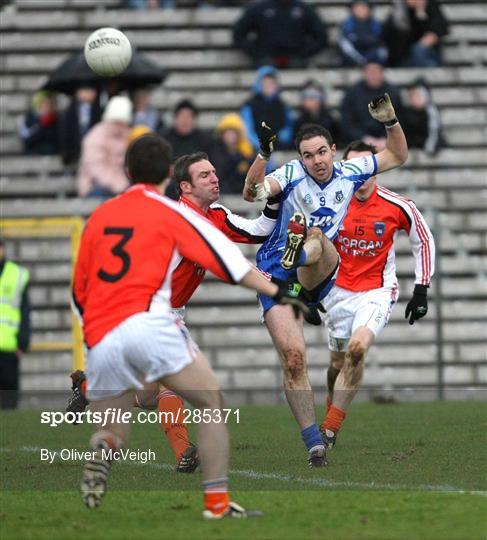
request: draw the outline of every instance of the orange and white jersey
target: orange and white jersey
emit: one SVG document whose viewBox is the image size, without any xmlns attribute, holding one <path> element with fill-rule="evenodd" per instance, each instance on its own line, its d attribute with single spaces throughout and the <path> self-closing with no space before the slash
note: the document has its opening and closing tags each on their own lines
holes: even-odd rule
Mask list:
<svg viewBox="0 0 487 540">
<path fill-rule="evenodd" d="M 73 301 L 82 318 L 85 341 L 88 347 L 93 347 L 109 332 L 122 322 L 137 313 L 148 311 L 158 313 L 168 312 L 170 308 L 172 274 L 183 257 L 207 269 L 221 279 L 232 283 L 239 282 L 250 269 L 250 264 L 233 243 L 204 218 L 163 196 L 151 185 L 137 184 L 122 194 L 104 203 L 94 211 L 87 222 L 82 238 L 73 280 Z"/>
<path fill-rule="evenodd" d="M 252 220 L 238 216 L 222 205 L 214 203 L 206 212 L 188 199 L 182 196 L 178 199 L 180 204 L 207 219 L 230 240 L 237 243 L 262 243 L 274 229 L 277 211 L 267 204 L 260 217 Z M 183 259 L 173 273 L 171 304 L 174 309 L 181 310 L 188 302 L 205 277 L 206 270 L 189 259 Z"/>
<path fill-rule="evenodd" d="M 399 231 L 404 230 L 409 236 L 412 251 L 415 261 L 415 284 L 429 285 L 434 269 L 435 244 L 431 232 L 422 215 L 412 201 L 377 184 L 374 190 L 367 200 L 363 201 L 353 198 L 341 228 L 334 242 L 341 259 L 336 285 L 344 289 L 355 291 L 365 291 L 386 287 L 393 288 L 397 286 L 394 243 Z"/>
</svg>

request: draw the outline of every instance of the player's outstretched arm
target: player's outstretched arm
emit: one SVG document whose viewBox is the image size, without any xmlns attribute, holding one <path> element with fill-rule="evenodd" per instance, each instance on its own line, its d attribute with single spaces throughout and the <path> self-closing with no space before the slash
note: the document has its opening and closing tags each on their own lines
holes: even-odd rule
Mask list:
<svg viewBox="0 0 487 540">
<path fill-rule="evenodd" d="M 258 132 L 260 147 L 260 152 L 256 157 L 247 174 L 243 192 L 243 196 L 246 201 L 253 202 L 257 200 L 263 200 L 271 196 L 278 194 L 281 190 L 280 186 L 275 180 L 265 177 L 266 168 L 272 152 L 274 143 L 278 136 L 273 132 L 271 128 L 262 122 Z"/>
<path fill-rule="evenodd" d="M 406 162 L 408 155 L 408 148 L 406 138 L 397 118 L 389 94 L 385 93 L 384 95 L 376 98 L 368 105 L 370 115 L 376 120 L 384 124 L 386 131 L 386 148 L 376 155 L 378 167 L 377 171 L 378 173 L 399 167 Z"/>
<path fill-rule="evenodd" d="M 266 278 L 256 269 L 253 266 L 238 284 L 254 290 L 261 294 L 271 297 L 276 303 L 283 305 L 289 305 L 293 307 L 296 317 L 298 317 L 300 311 L 305 315 L 309 314 L 309 308 L 302 302 L 295 297 L 290 295 L 287 288 L 281 287 Z"/>
</svg>

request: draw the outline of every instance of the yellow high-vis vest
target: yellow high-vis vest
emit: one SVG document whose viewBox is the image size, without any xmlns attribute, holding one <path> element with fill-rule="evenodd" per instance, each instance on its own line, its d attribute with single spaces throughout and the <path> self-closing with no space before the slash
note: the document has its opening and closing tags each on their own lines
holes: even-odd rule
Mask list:
<svg viewBox="0 0 487 540">
<path fill-rule="evenodd" d="M 18 347 L 18 342 L 17 338 L 21 319 L 21 304 L 22 294 L 29 280 L 29 274 L 28 270 L 10 261 L 6 261 L 0 279 L 0 351 L 7 352 L 16 352 Z"/>
</svg>

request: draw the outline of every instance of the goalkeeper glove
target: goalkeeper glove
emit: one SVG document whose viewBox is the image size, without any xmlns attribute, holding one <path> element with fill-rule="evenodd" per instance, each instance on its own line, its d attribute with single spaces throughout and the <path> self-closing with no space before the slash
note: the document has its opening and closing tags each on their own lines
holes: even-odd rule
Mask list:
<svg viewBox="0 0 487 540">
<path fill-rule="evenodd" d="M 413 325 L 416 320 L 418 320 L 426 315 L 428 310 L 427 297 L 427 288 L 425 285 L 421 285 L 417 284 L 414 289 L 413 296 L 407 305 L 405 313 L 406 320 L 409 316 L 409 324 Z"/>
<path fill-rule="evenodd" d="M 260 145 L 260 154 L 265 160 L 269 160 L 274 148 L 273 146 L 275 141 L 277 140 L 277 136 L 272 130 L 265 122 L 262 122 L 258 129 L 257 133 Z"/>
<path fill-rule="evenodd" d="M 377 97 L 371 101 L 368 105 L 368 109 L 371 116 L 376 120 L 382 123 L 387 127 L 390 127 L 394 125 L 398 122 L 389 94 L 385 93 L 384 95 Z"/>
<path fill-rule="evenodd" d="M 287 287 L 280 285 L 278 291 L 272 298 L 277 304 L 284 305 L 288 305 L 292 306 L 294 313 L 295 317 L 298 318 L 301 311 L 306 317 L 310 312 L 309 307 L 305 304 L 295 296 L 290 293 Z"/>
</svg>

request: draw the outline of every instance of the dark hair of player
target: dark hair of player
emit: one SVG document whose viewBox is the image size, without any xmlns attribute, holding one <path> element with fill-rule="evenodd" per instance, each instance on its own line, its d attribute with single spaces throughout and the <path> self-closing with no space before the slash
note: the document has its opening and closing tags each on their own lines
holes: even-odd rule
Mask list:
<svg viewBox="0 0 487 540">
<path fill-rule="evenodd" d="M 172 157 L 172 149 L 170 144 L 158 134 L 149 133 L 134 140 L 128 147 L 125 158 L 125 164 L 130 183 L 133 184 L 138 183 L 159 184 L 165 180 L 169 174 Z"/>
<path fill-rule="evenodd" d="M 195 152 L 197 153 L 183 155 L 177 159 L 174 165 L 173 181 L 179 197 L 181 194 L 181 190 L 180 186 L 181 182 L 186 181 L 192 185 L 192 181 L 189 169 L 193 164 L 204 160 L 208 160 L 208 155 L 203 152 Z"/>
<path fill-rule="evenodd" d="M 347 159 L 350 152 L 365 152 L 367 151 L 373 154 L 377 154 L 377 149 L 374 145 L 366 143 L 360 140 L 355 140 L 348 144 L 343 153 L 343 160 Z"/>
<path fill-rule="evenodd" d="M 295 138 L 294 143 L 297 150 L 300 154 L 300 145 L 303 140 L 308 140 L 315 137 L 324 137 L 328 143 L 330 147 L 335 143 L 331 134 L 327 129 L 322 126 L 318 124 L 304 124 L 298 131 Z"/>
</svg>

